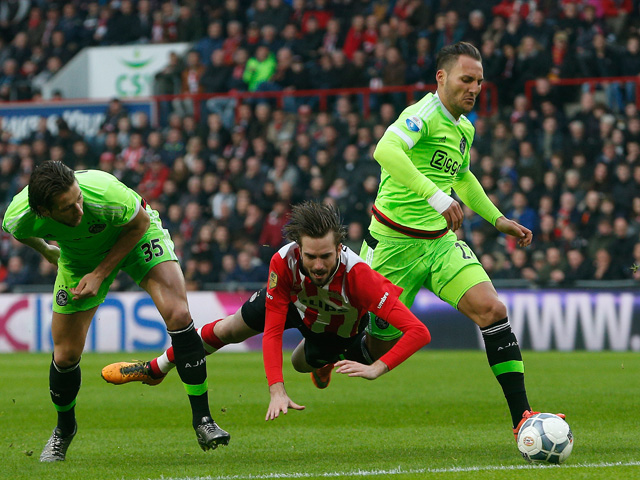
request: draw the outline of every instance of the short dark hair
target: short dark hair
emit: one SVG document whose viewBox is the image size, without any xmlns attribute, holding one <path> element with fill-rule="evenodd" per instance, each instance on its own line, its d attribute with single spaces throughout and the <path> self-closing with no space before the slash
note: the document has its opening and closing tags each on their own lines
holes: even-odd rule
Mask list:
<svg viewBox="0 0 640 480">
<path fill-rule="evenodd" d="M 322 238 L 330 232 L 333 232 L 336 246 L 342 242 L 346 236 L 346 229 L 342 224 L 340 216 L 338 212 L 333 206 L 313 201 L 307 201 L 293 207 L 289 222 L 283 229 L 286 238 L 299 244 L 302 236 L 307 236 L 311 238 Z"/>
<path fill-rule="evenodd" d="M 436 59 L 436 70 L 445 69 L 443 70 L 448 70 L 453 62 L 457 61 L 458 57 L 463 55 L 468 56 L 478 61 L 482 61 L 481 53 L 475 46 L 467 42 L 457 42 L 457 43 L 445 46 L 438 53 Z"/>
<path fill-rule="evenodd" d="M 28 195 L 29 205 L 31 209 L 36 215 L 41 216 L 40 207 L 51 211 L 54 197 L 67 191 L 73 184 L 76 180 L 74 171 L 63 163 L 59 161 L 45 161 L 34 169 L 31 175 L 28 188 Z"/>
</svg>

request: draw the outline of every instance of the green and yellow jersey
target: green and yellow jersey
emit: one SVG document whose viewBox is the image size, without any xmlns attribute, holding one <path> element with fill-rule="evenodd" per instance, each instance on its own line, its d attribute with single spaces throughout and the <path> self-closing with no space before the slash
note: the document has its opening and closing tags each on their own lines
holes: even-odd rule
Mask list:
<svg viewBox="0 0 640 480">
<path fill-rule="evenodd" d="M 469 169 L 469 153 L 475 130 L 470 121 L 463 114 L 457 121 L 441 102 L 437 94 L 429 93 L 415 104 L 407 107 L 387 130 L 376 147 L 375 158 L 381 165 L 381 181 L 375 203 L 370 231 L 389 236 L 409 235 L 421 238 L 431 238 L 427 233 L 442 233 L 447 227 L 445 218 L 430 205 L 428 200 L 439 190 L 450 196 L 452 187 L 468 205 L 493 224 L 501 214 L 482 192 L 483 199 L 477 198 L 480 186 Z M 469 204 L 463 196 L 468 193 Z"/>
<path fill-rule="evenodd" d="M 127 187 L 110 174 L 95 170 L 85 170 L 75 172 L 77 182 L 83 195 L 83 216 L 79 225 L 71 227 L 55 221 L 50 218 L 37 216 L 29 207 L 28 198 L 28 186 L 15 196 L 8 208 L 3 221 L 2 228 L 18 239 L 34 237 L 57 242 L 61 250 L 61 255 L 68 262 L 90 263 L 92 259 L 103 258 L 114 245 L 124 226 L 134 218 L 142 206 L 143 199 L 134 191 Z"/>
</svg>

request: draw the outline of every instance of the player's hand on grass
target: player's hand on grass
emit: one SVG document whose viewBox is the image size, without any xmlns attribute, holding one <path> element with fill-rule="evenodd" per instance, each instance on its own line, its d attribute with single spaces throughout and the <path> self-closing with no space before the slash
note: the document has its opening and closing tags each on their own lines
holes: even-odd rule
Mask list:
<svg viewBox="0 0 640 480">
<path fill-rule="evenodd" d="M 496 222 L 495 227 L 501 232 L 517 238 L 518 240 L 518 246 L 525 247 L 531 244 L 532 240 L 532 232 L 527 228 L 512 220 L 507 219 L 506 217 L 502 216 Z"/>
<path fill-rule="evenodd" d="M 361 363 L 349 360 L 340 360 L 335 365 L 337 373 L 346 374 L 351 377 L 361 377 L 369 380 L 373 380 L 386 373 L 389 371 L 388 366 L 383 362 L 377 359 L 372 365 L 365 365 Z"/>
<path fill-rule="evenodd" d="M 72 300 L 76 300 L 93 297 L 97 294 L 102 283 L 104 278 L 94 272 L 89 272 L 91 273 L 85 275 L 80 281 L 77 287 L 69 289 L 73 295 Z"/>
<path fill-rule="evenodd" d="M 453 200 L 450 205 L 441 215 L 447 220 L 447 226 L 450 230 L 455 231 L 459 229 L 462 225 L 464 214 L 460 205 L 457 201 Z"/>
<path fill-rule="evenodd" d="M 276 419 L 280 414 L 280 412 L 287 414 L 289 408 L 297 410 L 304 410 L 306 406 L 299 405 L 292 401 L 287 394 L 283 383 L 279 382 L 269 386 L 271 398 L 267 413 L 265 419 L 266 421 Z"/>
<path fill-rule="evenodd" d="M 47 249 L 42 253 L 45 259 L 50 263 L 56 266 L 58 265 L 58 261 L 60 256 L 60 248 L 54 245 L 48 245 Z"/>
</svg>

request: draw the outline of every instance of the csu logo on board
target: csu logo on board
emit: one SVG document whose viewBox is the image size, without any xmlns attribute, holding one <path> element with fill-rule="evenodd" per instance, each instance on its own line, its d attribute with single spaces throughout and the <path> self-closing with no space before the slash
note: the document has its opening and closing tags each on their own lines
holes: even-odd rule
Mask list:
<svg viewBox="0 0 640 480">
<path fill-rule="evenodd" d="M 461 166 L 461 163 L 449 157 L 446 152 L 440 150 L 436 150 L 430 162 L 431 166 L 444 172 L 445 173 L 450 173 L 452 177 L 457 174 Z"/>
</svg>

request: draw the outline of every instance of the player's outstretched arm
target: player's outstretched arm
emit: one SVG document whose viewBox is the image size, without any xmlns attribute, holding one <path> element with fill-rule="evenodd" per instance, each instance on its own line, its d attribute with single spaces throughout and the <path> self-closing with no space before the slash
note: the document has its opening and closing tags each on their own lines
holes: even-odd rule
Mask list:
<svg viewBox="0 0 640 480">
<path fill-rule="evenodd" d="M 299 405 L 292 401 L 287 394 L 283 383 L 278 382 L 271 385 L 269 388 L 271 399 L 265 419 L 267 421 L 272 420 L 278 417 L 280 413 L 287 414 L 289 408 L 297 410 L 304 410 L 306 406 Z"/>
<path fill-rule="evenodd" d="M 29 238 L 17 239 L 17 240 L 35 250 L 39 253 L 50 263 L 57 266 L 60 255 L 60 250 L 57 246 L 49 244 L 42 239 L 33 237 L 27 237 Z"/>
<path fill-rule="evenodd" d="M 514 221 L 503 216 L 496 219 L 495 227 L 501 232 L 517 238 L 519 247 L 525 247 L 531 244 L 532 240 L 532 232 L 527 228 Z"/>
<path fill-rule="evenodd" d="M 372 365 L 365 365 L 361 363 L 350 360 L 341 360 L 335 364 L 337 373 L 346 374 L 351 377 L 361 377 L 369 380 L 373 380 L 388 372 L 390 368 L 383 362 L 377 359 Z"/>
</svg>

